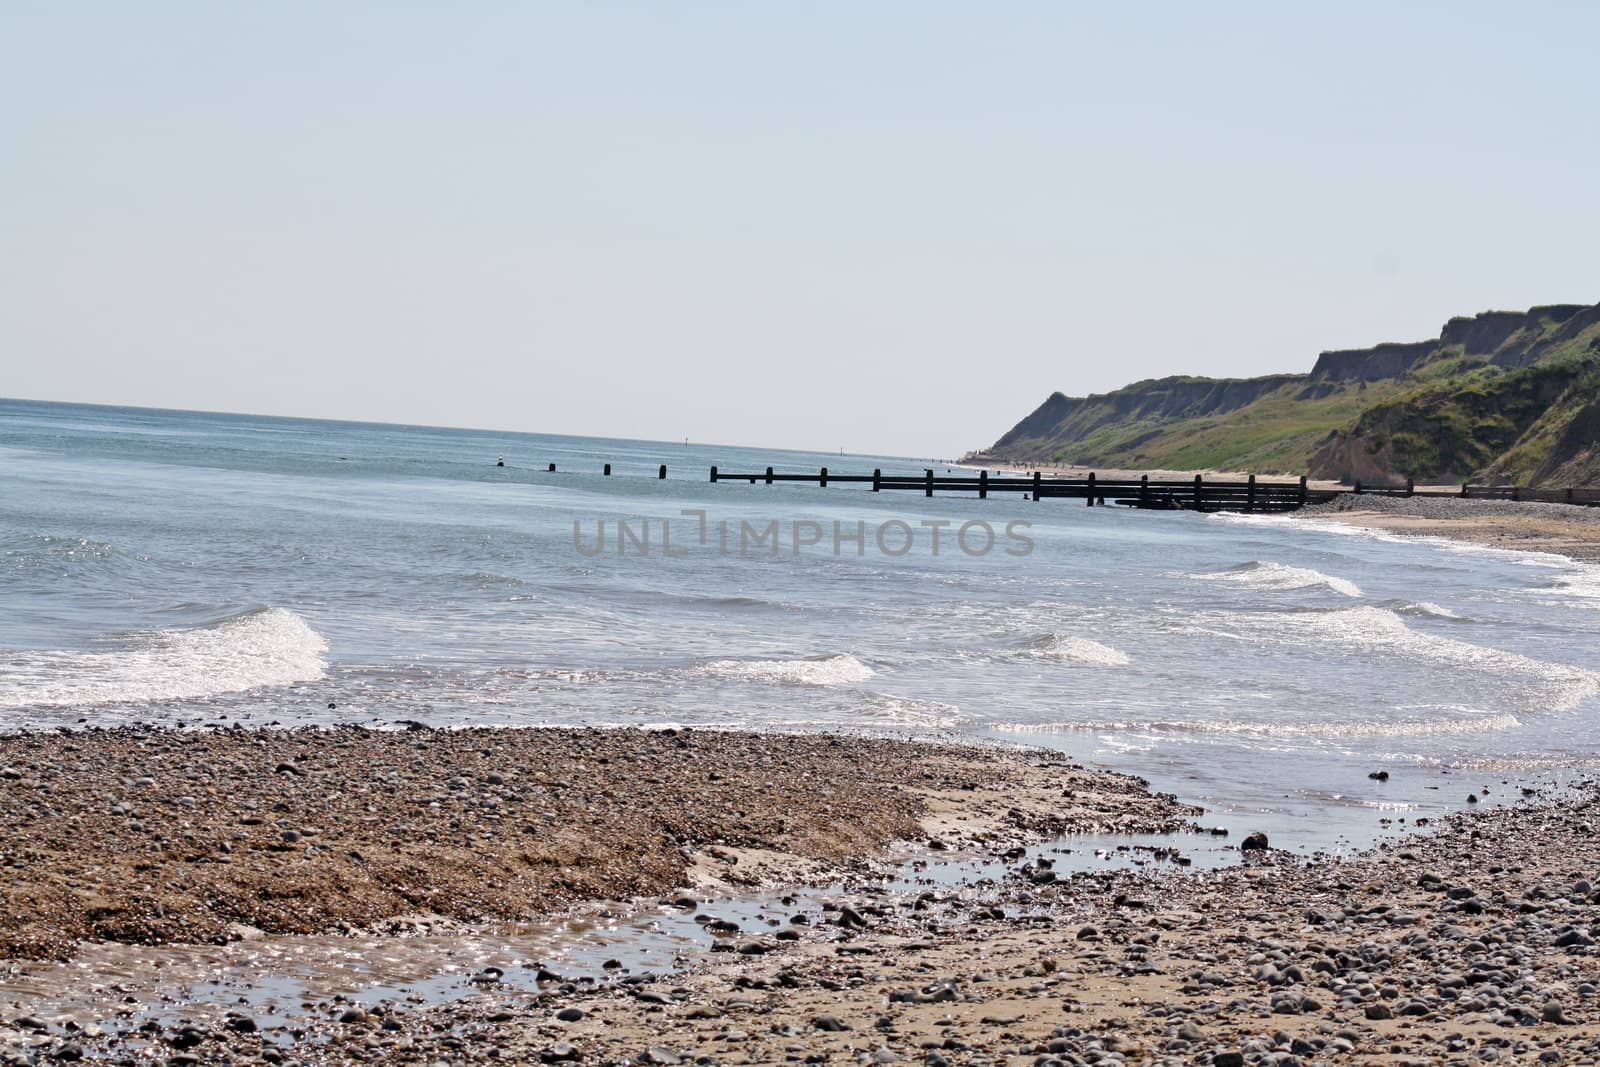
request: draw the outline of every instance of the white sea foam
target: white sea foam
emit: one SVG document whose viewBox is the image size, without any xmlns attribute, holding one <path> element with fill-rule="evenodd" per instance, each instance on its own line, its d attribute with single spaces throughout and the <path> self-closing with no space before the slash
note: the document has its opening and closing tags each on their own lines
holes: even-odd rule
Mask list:
<svg viewBox="0 0 1600 1067">
<path fill-rule="evenodd" d="M 1224 613 L 1222 617 L 1257 641 L 1302 646 L 1313 643 L 1367 653 L 1388 661 L 1413 661 L 1452 669 L 1488 673 L 1504 680 L 1508 690 L 1521 690 L 1535 697 L 1543 710 L 1570 710 L 1583 701 L 1600 693 L 1600 674 L 1586 669 L 1534 659 L 1522 654 L 1411 630 L 1397 613 L 1383 608 L 1364 606 L 1326 612 Z"/>
<path fill-rule="evenodd" d="M 1131 662 L 1130 657 L 1120 650 L 1086 638 L 1056 634 L 1049 634 L 1034 641 L 1028 648 L 1031 655 L 1097 666 L 1128 666 Z"/>
<path fill-rule="evenodd" d="M 1434 603 L 1426 601 L 1406 603 L 1396 608 L 1396 612 L 1402 615 L 1439 618 L 1453 620 L 1463 620 L 1462 616 Z"/>
<path fill-rule="evenodd" d="M 776 684 L 793 684 L 823 686 L 836 686 L 860 683 L 874 677 L 873 670 L 854 656 L 843 654 L 810 658 L 773 660 L 714 660 L 701 665 L 694 671 L 706 675 Z"/>
<path fill-rule="evenodd" d="M 1306 588 L 1325 587 L 1346 597 L 1359 598 L 1363 595 L 1360 588 L 1348 580 L 1324 574 L 1313 569 L 1293 566 L 1267 561 L 1253 561 L 1242 566 L 1219 572 L 1191 574 L 1187 576 L 1198 580 L 1231 582 L 1251 589 L 1272 590 L 1290 590 Z"/>
<path fill-rule="evenodd" d="M 1010 734 L 1048 734 L 1083 732 L 1222 735 L 1234 737 L 1289 738 L 1397 738 L 1466 735 L 1503 731 L 1520 727 L 1521 721 L 1511 714 L 1469 714 L 1450 718 L 1408 718 L 1384 721 L 1373 719 L 1311 722 L 1211 720 L 1141 722 L 1121 720 L 1093 720 L 1034 723 L 1015 722 L 994 724 L 991 729 Z"/>
<path fill-rule="evenodd" d="M 888 724 L 934 729 L 947 729 L 968 721 L 955 705 L 937 701 L 887 696 L 879 696 L 870 700 L 860 710 L 860 721 L 862 725 Z"/>
<path fill-rule="evenodd" d="M 319 679 L 326 673 L 327 642 L 294 612 L 276 608 L 248 612 L 202 628 L 130 634 L 118 641 L 122 647 L 105 651 L 23 650 L 0 652 L 0 708 L 57 707 L 204 698 L 232 692 Z"/>
<path fill-rule="evenodd" d="M 1566 573 L 1555 579 L 1554 590 L 1559 593 L 1586 601 L 1592 601 L 1596 606 L 1600 606 L 1600 567 L 1589 565 L 1575 566 Z"/>
</svg>

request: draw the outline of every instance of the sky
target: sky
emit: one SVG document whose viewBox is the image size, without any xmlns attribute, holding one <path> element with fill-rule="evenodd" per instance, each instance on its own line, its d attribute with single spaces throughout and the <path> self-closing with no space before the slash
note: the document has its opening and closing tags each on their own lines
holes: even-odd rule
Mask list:
<svg viewBox="0 0 1600 1067">
<path fill-rule="evenodd" d="M 1598 6 L 1584 3 L 802 3 L 299 3 L 5 1 L 0 22 L 0 396 L 940 457 L 987 445 L 1055 390 L 1081 395 L 1173 373 L 1239 376 L 1308 369 L 1320 350 L 1431 337 L 1452 314 L 1600 299 Z"/>
</svg>

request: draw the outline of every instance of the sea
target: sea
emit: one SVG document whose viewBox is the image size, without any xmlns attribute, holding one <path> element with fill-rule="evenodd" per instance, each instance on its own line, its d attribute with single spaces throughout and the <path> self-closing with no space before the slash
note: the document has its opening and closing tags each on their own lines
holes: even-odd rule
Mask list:
<svg viewBox="0 0 1600 1067">
<path fill-rule="evenodd" d="M 1468 803 L 1507 803 L 1529 788 L 1590 775 L 1600 757 L 1600 568 L 1549 555 L 1394 536 L 1306 518 L 1154 512 L 1056 499 L 873 491 L 865 483 L 765 484 L 764 471 L 914 474 L 950 466 L 927 459 L 0 400 L 0 731 L 128 725 L 619 727 L 838 731 L 1059 749 L 1084 762 L 1135 774 L 1202 807 L 1218 825 L 1273 831 L 1274 843 L 1304 849 L 1350 848 Z"/>
</svg>

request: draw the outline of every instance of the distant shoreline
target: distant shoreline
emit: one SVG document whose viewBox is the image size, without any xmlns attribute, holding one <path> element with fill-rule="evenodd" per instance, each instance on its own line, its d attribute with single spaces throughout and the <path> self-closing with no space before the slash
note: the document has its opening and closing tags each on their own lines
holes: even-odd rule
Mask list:
<svg viewBox="0 0 1600 1067">
<path fill-rule="evenodd" d="M 1296 520 L 1330 522 L 1411 537 L 1434 537 L 1500 549 L 1550 553 L 1585 562 L 1600 562 L 1600 509 L 1557 504 L 1411 497 L 1345 497 L 1331 504 L 1314 506 L 1295 513 Z"/>
</svg>

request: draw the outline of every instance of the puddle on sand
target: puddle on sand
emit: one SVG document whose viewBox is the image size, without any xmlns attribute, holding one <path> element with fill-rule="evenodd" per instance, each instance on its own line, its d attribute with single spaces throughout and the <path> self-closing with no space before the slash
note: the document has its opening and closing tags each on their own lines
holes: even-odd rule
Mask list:
<svg viewBox="0 0 1600 1067">
<path fill-rule="evenodd" d="M 229 1012 L 249 1014 L 263 1030 L 286 1029 L 308 1015 L 341 1010 L 332 1003 L 431 1005 L 459 999 L 485 988 L 535 999 L 565 982 L 598 984 L 679 971 L 728 939 L 772 934 L 793 924 L 828 932 L 827 915 L 836 900 L 869 896 L 881 903 L 935 893 L 954 921 L 991 886 L 1024 864 L 1045 856 L 1061 874 L 1139 864 L 1157 865 L 1198 845 L 1197 867 L 1227 861 L 1196 835 L 1090 835 L 1050 840 L 1009 855 L 917 851 L 885 866 L 881 876 L 792 891 L 696 897 L 697 908 L 650 901 L 615 910 L 591 906 L 545 922 L 467 926 L 419 917 L 390 924 L 392 932 L 350 935 L 266 936 L 218 946 L 87 944 L 68 962 L 11 963 L 0 970 L 0 1005 L 56 1023 L 113 1025 L 131 1030 L 148 1021 L 220 1019 Z"/>
</svg>

